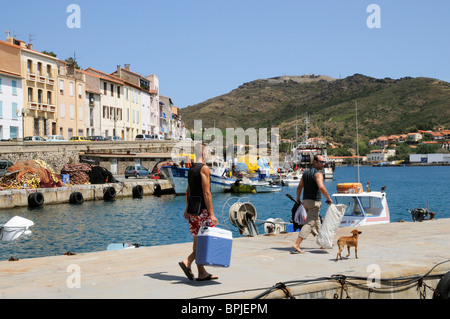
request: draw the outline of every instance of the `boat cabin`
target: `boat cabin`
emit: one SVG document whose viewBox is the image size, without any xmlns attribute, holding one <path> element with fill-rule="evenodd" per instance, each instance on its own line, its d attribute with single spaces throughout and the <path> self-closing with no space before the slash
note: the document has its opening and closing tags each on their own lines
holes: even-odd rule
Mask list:
<svg viewBox="0 0 450 319">
<path fill-rule="evenodd" d="M 338 193 L 331 195 L 334 199 L 335 204 L 343 204 L 347 206 L 345 213 L 341 222 L 340 227 L 352 227 L 373 224 L 389 223 L 390 221 L 389 210 L 385 193 L 376 191 L 363 192 L 361 184 L 356 183 L 354 184 L 360 184 L 353 187 L 343 187 L 342 184 L 338 184 L 337 189 L 338 189 Z"/>
</svg>

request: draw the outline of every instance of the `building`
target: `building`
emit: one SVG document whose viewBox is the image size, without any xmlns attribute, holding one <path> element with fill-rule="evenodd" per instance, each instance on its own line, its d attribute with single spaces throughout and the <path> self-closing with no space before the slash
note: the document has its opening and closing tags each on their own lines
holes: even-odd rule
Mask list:
<svg viewBox="0 0 450 319">
<path fill-rule="evenodd" d="M 159 118 L 160 113 L 159 92 L 159 78 L 154 74 L 150 75 L 145 78 L 149 81 L 150 103 L 150 126 L 151 134 L 158 135 L 159 137 L 160 133 Z"/>
<path fill-rule="evenodd" d="M 107 137 L 112 136 L 119 136 L 123 139 L 127 139 L 125 133 L 124 104 L 124 87 L 126 87 L 124 81 L 116 77 L 92 68 L 84 69 L 86 76 L 86 90 L 91 93 L 95 103 L 95 96 L 100 91 L 99 99 L 100 119 L 99 124 L 100 135 Z M 93 112 L 95 115 L 95 104 L 90 107 L 93 107 Z M 90 129 L 96 131 L 95 127 L 89 127 Z"/>
<path fill-rule="evenodd" d="M 410 154 L 409 159 L 411 163 L 434 164 L 450 163 L 450 154 L 440 154 L 436 153 L 434 154 Z"/>
<path fill-rule="evenodd" d="M 367 162 L 376 162 L 374 163 L 382 162 L 386 162 L 390 156 L 395 156 L 396 152 L 395 150 L 391 149 L 380 149 L 378 150 L 372 150 L 367 156 Z"/>
<path fill-rule="evenodd" d="M 56 82 L 58 66 L 57 67 L 58 59 L 52 56 L 33 50 L 32 45 L 8 36 L 6 42 L 20 49 L 21 76 L 23 79 L 23 99 L 24 103 L 23 118 L 24 136 L 36 135 L 43 136 L 57 134 L 57 91 L 57 87 Z"/>
<path fill-rule="evenodd" d="M 23 78 L 21 75 L 21 62 L 20 48 L 4 41 L 0 41 L 0 140 L 8 140 L 12 138 L 23 138 L 23 87 L 22 89 Z"/>
<path fill-rule="evenodd" d="M 159 97 L 160 111 L 160 134 L 162 139 L 169 139 L 173 138 L 172 123 L 172 108 L 173 104 L 171 98 L 169 97 L 164 96 L 160 95 Z"/>
<path fill-rule="evenodd" d="M 67 64 L 66 61 L 58 60 L 58 76 L 57 80 L 59 88 L 58 101 L 58 116 L 56 120 L 57 124 L 57 135 L 63 135 L 66 139 L 70 139 L 73 136 L 89 136 L 90 131 L 85 129 L 85 117 L 86 111 L 85 107 L 86 101 L 85 74 L 75 68 L 73 64 Z"/>
</svg>

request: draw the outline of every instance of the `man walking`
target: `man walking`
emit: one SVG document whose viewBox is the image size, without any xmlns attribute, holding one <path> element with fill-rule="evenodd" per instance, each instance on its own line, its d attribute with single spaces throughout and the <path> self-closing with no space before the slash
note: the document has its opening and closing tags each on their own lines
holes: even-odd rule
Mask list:
<svg viewBox="0 0 450 319">
<path fill-rule="evenodd" d="M 304 172 L 297 189 L 297 202 L 300 202 L 300 198 L 303 191 L 303 201 L 302 203 L 307 213 L 307 217 L 305 223 L 299 232 L 298 237 L 295 243 L 292 247 L 295 250 L 291 253 L 304 253 L 304 251 L 300 249 L 300 243 L 310 235 L 308 234 L 318 235 L 320 226 L 320 219 L 319 214 L 321 206 L 321 193 L 326 199 L 326 203 L 331 205 L 332 201 L 323 182 L 323 174 L 319 171 L 324 169 L 325 163 L 325 158 L 321 155 L 316 155 L 314 158 L 312 167 Z"/>
<path fill-rule="evenodd" d="M 191 280 L 193 280 L 194 276 L 191 270 L 191 265 L 195 259 L 196 255 L 197 239 L 197 235 L 203 225 L 209 227 L 214 227 L 219 223 L 215 216 L 212 201 L 212 197 L 210 189 L 210 172 L 209 168 L 205 163 L 205 158 L 207 155 L 207 149 L 206 145 L 199 142 L 194 146 L 195 162 L 189 170 L 188 179 L 188 186 L 186 192 L 186 208 L 184 214 L 184 218 L 188 220 L 190 232 L 193 237 L 193 250 L 191 254 L 179 264 L 187 277 Z M 195 197 L 201 202 L 200 215 L 193 215 L 188 213 L 188 203 L 191 196 Z M 218 279 L 219 278 L 208 273 L 203 265 L 197 265 L 198 271 L 197 281 Z"/>
</svg>

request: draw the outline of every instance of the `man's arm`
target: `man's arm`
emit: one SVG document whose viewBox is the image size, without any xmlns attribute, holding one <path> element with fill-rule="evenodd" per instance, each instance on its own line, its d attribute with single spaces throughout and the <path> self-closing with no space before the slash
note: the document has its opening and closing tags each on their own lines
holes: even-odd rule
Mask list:
<svg viewBox="0 0 450 319">
<path fill-rule="evenodd" d="M 297 195 L 296 199 L 300 204 L 301 200 L 300 201 L 302 190 L 304 186 L 303 179 L 303 175 L 302 177 L 297 188 Z"/>
<path fill-rule="evenodd" d="M 319 172 L 315 174 L 315 177 L 317 185 L 322 194 L 324 195 L 327 200 L 326 202 L 327 204 L 331 204 L 332 202 L 332 200 L 328 193 L 328 192 L 323 182 L 323 174 Z"/>
</svg>

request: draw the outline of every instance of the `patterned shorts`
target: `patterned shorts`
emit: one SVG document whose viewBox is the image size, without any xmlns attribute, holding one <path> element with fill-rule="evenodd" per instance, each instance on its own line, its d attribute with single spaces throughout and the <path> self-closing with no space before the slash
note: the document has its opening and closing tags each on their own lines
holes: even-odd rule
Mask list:
<svg viewBox="0 0 450 319">
<path fill-rule="evenodd" d="M 200 215 L 188 215 L 189 231 L 190 229 L 191 236 L 196 237 L 198 233 L 202 226 L 213 227 L 215 227 L 214 226 L 210 218 L 210 217 L 209 213 L 207 209 L 203 209 Z"/>
</svg>

